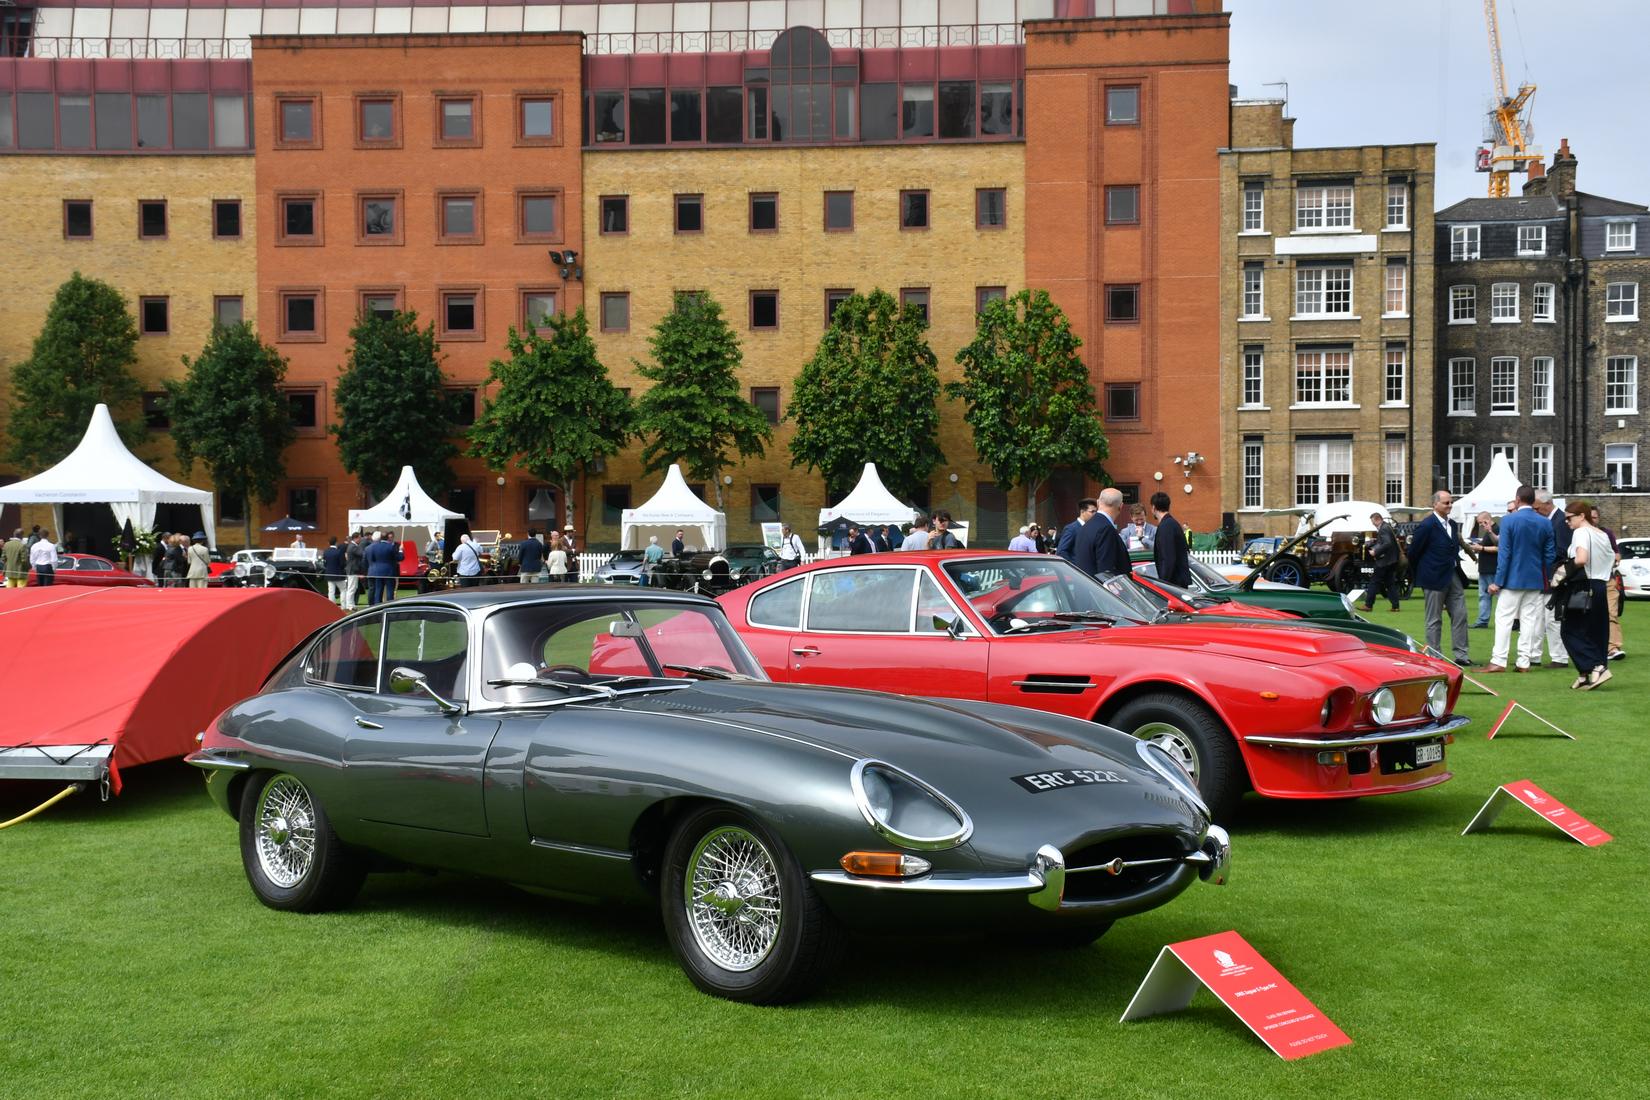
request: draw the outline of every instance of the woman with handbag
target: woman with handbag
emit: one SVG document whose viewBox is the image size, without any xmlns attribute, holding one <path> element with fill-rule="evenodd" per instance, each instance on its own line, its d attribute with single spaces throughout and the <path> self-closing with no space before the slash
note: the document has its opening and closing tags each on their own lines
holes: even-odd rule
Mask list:
<svg viewBox="0 0 1650 1100">
<path fill-rule="evenodd" d="M 1589 523 L 1589 503 L 1582 501 L 1570 501 L 1566 508 L 1566 518 L 1572 534 L 1565 583 L 1561 631 L 1564 643 L 1580 674 L 1571 689 L 1592 690 L 1612 677 L 1607 665 L 1608 617 L 1606 588 L 1614 562 L 1614 556 L 1606 534 Z"/>
</svg>

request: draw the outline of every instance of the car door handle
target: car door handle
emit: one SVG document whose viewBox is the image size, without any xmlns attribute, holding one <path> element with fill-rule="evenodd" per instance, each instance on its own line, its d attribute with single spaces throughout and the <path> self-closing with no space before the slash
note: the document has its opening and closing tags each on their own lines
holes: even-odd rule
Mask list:
<svg viewBox="0 0 1650 1100">
<path fill-rule="evenodd" d="M 354 716 L 354 721 L 357 726 L 364 729 L 381 730 L 385 727 L 381 725 L 358 716 Z"/>
<path fill-rule="evenodd" d="M 820 654 L 820 650 L 816 647 L 810 646 L 804 646 L 793 648 L 791 652 L 795 655 L 800 656 L 816 656 Z"/>
</svg>

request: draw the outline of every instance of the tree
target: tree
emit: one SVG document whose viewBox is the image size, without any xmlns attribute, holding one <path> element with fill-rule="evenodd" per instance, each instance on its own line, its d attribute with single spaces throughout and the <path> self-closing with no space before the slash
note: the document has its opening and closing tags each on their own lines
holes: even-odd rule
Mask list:
<svg viewBox="0 0 1650 1100">
<path fill-rule="evenodd" d="M 574 523 L 574 484 L 591 463 L 617 453 L 634 433 L 634 411 L 628 395 L 611 383 L 589 335 L 587 317 L 582 308 L 570 316 L 548 315 L 538 329 L 520 333 L 512 326 L 507 335 L 508 358 L 489 363 L 489 380 L 494 390 L 468 434 L 470 452 L 500 471 L 514 464 L 535 477 L 560 487 L 568 524 Z"/>
<path fill-rule="evenodd" d="M 741 457 L 760 456 L 773 435 L 764 414 L 745 397 L 737 374 L 743 361 L 738 341 L 726 323 L 720 305 L 706 293 L 679 295 L 674 308 L 661 319 L 649 339 L 654 363 L 635 362 L 640 375 L 656 383 L 637 402 L 637 432 L 646 441 L 641 456 L 645 471 L 660 470 L 680 458 L 692 478 L 714 484 L 717 508 L 724 507 L 720 470 L 730 462 L 730 448 Z"/>
<path fill-rule="evenodd" d="M 131 447 L 147 438 L 140 405 L 141 387 L 129 369 L 136 361 L 137 326 L 118 290 L 103 281 L 85 278 L 77 271 L 58 288 L 29 358 L 17 364 L 12 373 L 8 417 L 10 441 L 6 459 L 25 469 L 47 468 L 67 456 L 82 438 L 97 403 L 108 404 L 122 440 Z"/>
<path fill-rule="evenodd" d="M 433 323 L 421 330 L 414 311 L 378 315 L 368 310 L 354 325 L 345 368 L 337 383 L 335 396 L 341 423 L 328 426 L 337 439 L 343 467 L 356 476 L 376 499 L 393 487 L 403 466 L 416 466 L 421 485 L 434 494 L 447 489 L 453 480 L 449 461 L 459 453 L 452 439 L 456 432 L 452 401 L 445 391 Z"/>
<path fill-rule="evenodd" d="M 277 484 L 284 475 L 283 451 L 296 437 L 289 403 L 279 389 L 285 378 L 287 362 L 274 348 L 262 342 L 249 324 L 214 327 L 202 351 L 193 361 L 185 355 L 186 378 L 166 381 L 166 407 L 177 457 L 186 476 L 197 458 L 204 464 L 217 491 L 268 504 L 274 500 Z M 246 545 L 252 545 L 251 508 L 245 510 Z"/>
<path fill-rule="evenodd" d="M 894 493 L 907 497 L 926 483 L 933 468 L 946 460 L 937 443 L 939 386 L 936 359 L 925 338 L 926 320 L 919 309 L 901 304 L 879 288 L 868 295 L 852 295 L 840 303 L 815 352 L 799 374 L 786 417 L 797 425 L 789 447 L 793 465 L 820 470 L 832 498 L 844 494 L 855 484 L 865 462 L 876 462 L 885 485 Z"/>
<path fill-rule="evenodd" d="M 1026 523 L 1034 522 L 1036 493 L 1059 466 L 1079 470 L 1099 480 L 1104 474 L 1101 464 L 1108 454 L 1108 443 L 1095 408 L 1095 395 L 1087 367 L 1078 353 L 1081 343 L 1061 310 L 1043 290 L 1023 290 L 1009 299 L 990 302 L 979 316 L 974 340 L 957 353 L 963 379 L 946 385 L 947 396 L 966 402 L 965 421 L 971 426 L 976 450 L 992 469 L 997 484 L 1005 489 L 1024 483 L 1027 490 Z"/>
</svg>

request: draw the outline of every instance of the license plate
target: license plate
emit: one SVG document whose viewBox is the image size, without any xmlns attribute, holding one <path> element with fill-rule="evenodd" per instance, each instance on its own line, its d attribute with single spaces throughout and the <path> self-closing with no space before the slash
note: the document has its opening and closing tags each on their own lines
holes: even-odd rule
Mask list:
<svg viewBox="0 0 1650 1100">
<path fill-rule="evenodd" d="M 1415 745 L 1415 763 L 1418 768 L 1441 762 L 1444 755 L 1444 748 L 1442 742 L 1432 742 Z"/>
</svg>

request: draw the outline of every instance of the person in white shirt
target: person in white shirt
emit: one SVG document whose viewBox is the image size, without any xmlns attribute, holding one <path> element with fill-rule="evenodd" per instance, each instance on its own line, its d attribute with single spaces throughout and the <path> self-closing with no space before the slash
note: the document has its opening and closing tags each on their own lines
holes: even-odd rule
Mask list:
<svg viewBox="0 0 1650 1100">
<path fill-rule="evenodd" d="M 470 535 L 465 533 L 461 538 L 460 544 L 454 556 L 455 570 L 459 578 L 459 587 L 473 587 L 480 583 L 481 566 L 479 554 Z"/>
<path fill-rule="evenodd" d="M 296 534 L 293 542 L 290 548 L 297 549 L 307 549 L 307 545 L 304 540 L 302 534 Z"/>
<path fill-rule="evenodd" d="M 1022 525 L 1019 529 L 1016 537 L 1009 542 L 1008 551 L 1037 553 L 1037 546 L 1035 542 L 1029 535 L 1030 525 Z"/>
<path fill-rule="evenodd" d="M 914 523 L 911 529 L 902 542 L 899 549 L 903 551 L 920 551 L 929 549 L 930 533 L 929 528 L 930 520 L 923 518 Z"/>
<path fill-rule="evenodd" d="M 1571 535 L 1568 569 L 1575 576 L 1554 587 L 1558 595 L 1564 648 L 1573 658 L 1578 674 L 1572 689 L 1591 690 L 1612 678 L 1607 663 L 1608 625 L 1607 589 L 1615 561 L 1615 553 L 1606 534 L 1589 522 L 1590 504 L 1577 500 L 1568 503 L 1565 512 Z M 1585 608 L 1575 606 L 1572 601 L 1587 603 Z"/>
<path fill-rule="evenodd" d="M 52 531 L 43 530 L 40 538 L 28 548 L 29 563 L 36 576 L 36 585 L 43 587 L 53 585 L 55 580 L 55 568 L 58 562 L 58 554 Z"/>
<path fill-rule="evenodd" d="M 802 541 L 799 536 L 795 535 L 789 524 L 783 524 L 782 529 L 782 536 L 777 552 L 784 568 L 788 569 L 803 563 L 805 550 Z"/>
</svg>

